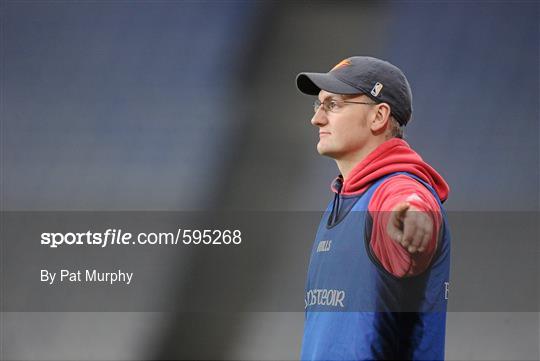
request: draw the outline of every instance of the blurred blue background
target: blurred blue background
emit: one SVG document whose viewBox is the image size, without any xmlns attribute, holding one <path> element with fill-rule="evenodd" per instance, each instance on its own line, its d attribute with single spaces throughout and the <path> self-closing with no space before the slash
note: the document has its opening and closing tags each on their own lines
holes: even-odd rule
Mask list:
<svg viewBox="0 0 540 361">
<path fill-rule="evenodd" d="M 453 211 L 539 211 L 539 2 L 322 2 L 42 1 L 2 1 L 1 202 L 2 210 L 174 210 L 241 209 L 290 211 L 322 209 L 330 197 L 329 184 L 338 171 L 333 162 L 316 154 L 317 131 L 310 125 L 312 99 L 295 90 L 295 75 L 302 71 L 327 71 L 342 59 L 352 55 L 372 55 L 389 61 L 403 69 L 413 89 L 413 119 L 406 129 L 406 139 L 452 186 L 447 208 Z M 297 359 L 304 315 L 270 314 L 200 316 L 200 330 L 226 330 L 227 338 L 189 339 L 170 318 L 161 314 L 47 314 L 5 314 L 4 323 L 13 331 L 3 351 L 8 359 L 124 359 L 161 357 L 188 358 Z M 450 359 L 538 359 L 538 314 L 450 314 L 446 357 Z M 85 335 L 85 343 L 76 343 L 73 334 Z M 472 335 L 484 338 L 474 344 L 466 342 Z"/>
</svg>

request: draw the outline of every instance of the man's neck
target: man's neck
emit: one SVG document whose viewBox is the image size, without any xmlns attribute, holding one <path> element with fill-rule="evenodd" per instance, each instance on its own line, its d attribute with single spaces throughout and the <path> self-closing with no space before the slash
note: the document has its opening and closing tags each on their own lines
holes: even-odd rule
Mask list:
<svg viewBox="0 0 540 361">
<path fill-rule="evenodd" d="M 347 180 L 353 168 L 361 162 L 384 141 L 375 142 L 368 144 L 358 151 L 344 158 L 336 159 L 336 162 L 339 170 L 345 181 Z"/>
</svg>

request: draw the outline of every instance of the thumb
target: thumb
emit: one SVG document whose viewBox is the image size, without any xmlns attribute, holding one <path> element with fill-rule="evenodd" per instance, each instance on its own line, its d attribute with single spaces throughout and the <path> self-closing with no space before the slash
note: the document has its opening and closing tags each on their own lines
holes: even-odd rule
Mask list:
<svg viewBox="0 0 540 361">
<path fill-rule="evenodd" d="M 402 202 L 398 204 L 393 209 L 393 213 L 392 215 L 394 219 L 401 223 L 402 222 L 404 218 L 406 213 L 410 206 L 410 202 Z"/>
<path fill-rule="evenodd" d="M 387 226 L 387 231 L 390 237 L 399 243 L 401 243 L 403 235 L 403 220 L 408 209 L 409 209 L 410 205 L 408 202 L 401 202 L 395 206 L 392 210 L 390 220 Z"/>
</svg>

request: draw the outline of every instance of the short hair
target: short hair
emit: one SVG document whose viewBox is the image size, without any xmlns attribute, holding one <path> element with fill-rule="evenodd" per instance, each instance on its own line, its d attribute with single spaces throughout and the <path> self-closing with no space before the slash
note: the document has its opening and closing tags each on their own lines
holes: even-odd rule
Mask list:
<svg viewBox="0 0 540 361">
<path fill-rule="evenodd" d="M 388 139 L 392 138 L 396 138 L 403 139 L 404 137 L 404 126 L 400 125 L 398 121 L 395 119 L 393 115 L 390 115 L 389 120 L 389 128 Z"/>
</svg>

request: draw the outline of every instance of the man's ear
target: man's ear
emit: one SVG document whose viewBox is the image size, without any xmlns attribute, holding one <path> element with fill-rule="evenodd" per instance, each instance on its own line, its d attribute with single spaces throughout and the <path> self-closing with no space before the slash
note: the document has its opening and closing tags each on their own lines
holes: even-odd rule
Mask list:
<svg viewBox="0 0 540 361">
<path fill-rule="evenodd" d="M 375 134 L 379 134 L 385 131 L 390 121 L 391 110 L 389 105 L 386 103 L 379 103 L 376 107 L 374 116 L 370 125 L 371 131 L 375 133 Z"/>
</svg>

